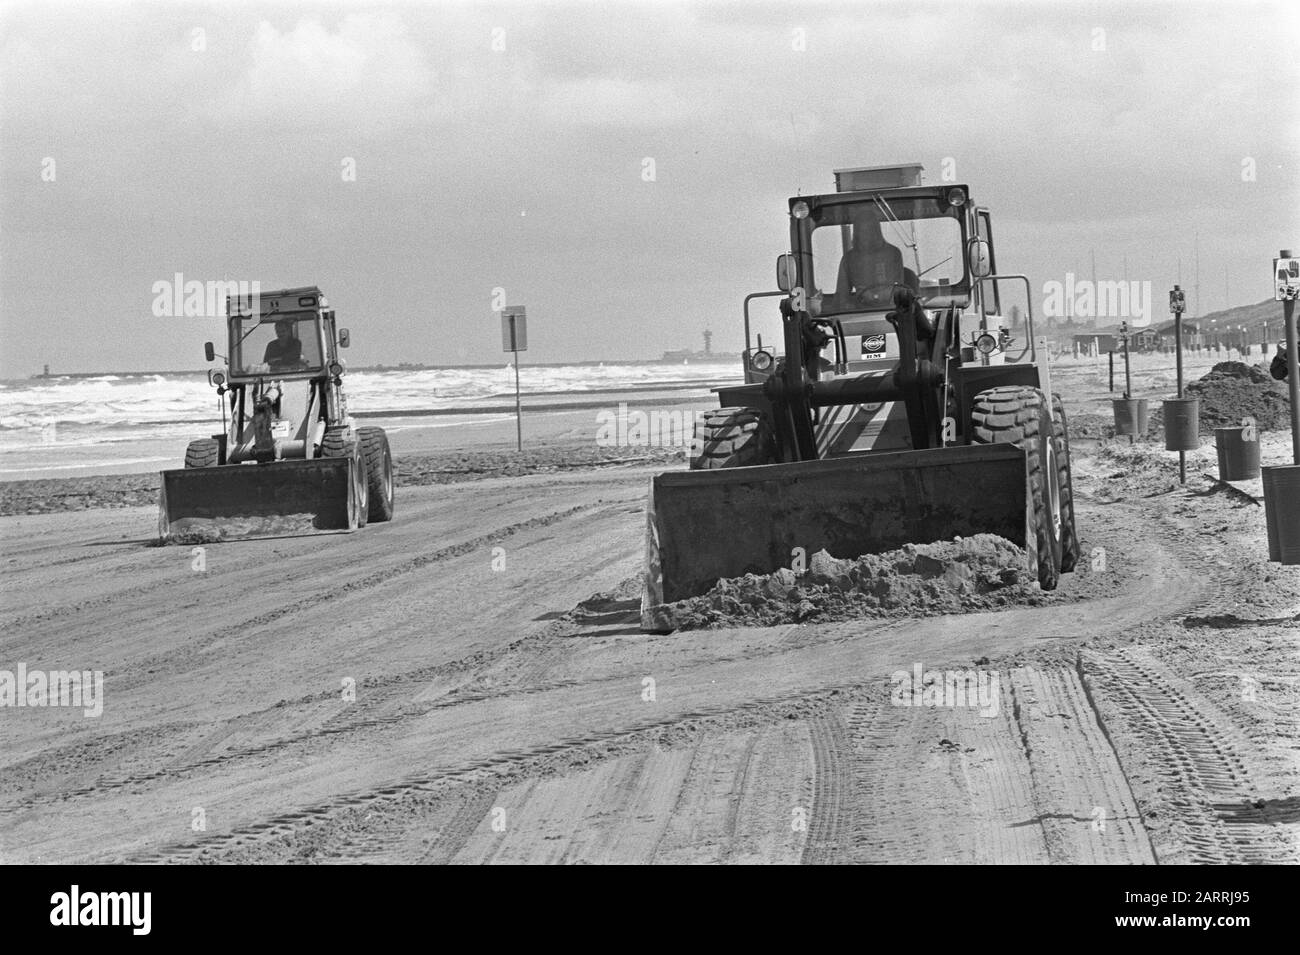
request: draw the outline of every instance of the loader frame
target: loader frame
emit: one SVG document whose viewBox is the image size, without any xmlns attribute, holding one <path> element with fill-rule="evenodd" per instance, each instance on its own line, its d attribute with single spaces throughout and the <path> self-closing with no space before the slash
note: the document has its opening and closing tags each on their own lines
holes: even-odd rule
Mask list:
<svg viewBox="0 0 1300 955">
<path fill-rule="evenodd" d="M 919 166 L 837 171 L 837 193 L 789 198 L 790 252 L 778 257 L 778 290 L 751 293 L 744 298 L 744 384 L 716 387 L 722 419 L 696 436 L 691 470 L 653 477 L 647 514 L 647 567 L 642 629 L 665 630 L 661 604 L 706 592 L 718 579 L 749 573 L 767 574 L 790 565 L 793 552 L 810 555 L 821 547 L 842 558 L 979 533 L 994 533 L 1026 549 L 1027 571 L 1049 590 L 1069 562 L 1063 560 L 1062 480 L 1068 483 L 1068 441 L 1046 369 L 1038 364 L 1031 285 L 1026 275 L 997 273 L 990 210 L 972 204 L 967 184 L 919 185 Z M 913 243 L 916 271 L 903 267 L 903 282 L 893 285 L 892 305 L 866 306 L 871 296 L 845 301 L 843 286 L 849 246 L 848 230 L 855 206 L 878 208 L 888 224 L 895 205 L 923 211 L 920 218 L 952 219 L 959 231 L 961 277 L 922 282 L 921 256 Z M 840 409 L 877 411 L 902 405 L 906 422 L 877 447 L 834 449 L 826 435 Z M 813 230 L 838 224 L 845 236 L 833 307 L 825 309 L 827 278 L 814 274 Z M 850 368 L 845 327 L 864 339 L 886 327 L 896 343 L 897 361 Z M 1000 327 L 1002 282 L 1026 284 L 1025 342 L 1010 362 L 1010 336 Z M 751 338 L 751 305 L 756 299 L 780 296 L 782 354 Z M 917 171 L 915 182 L 881 182 L 904 168 Z M 1071 547 L 1077 546 L 1071 510 L 1067 520 Z"/>
<path fill-rule="evenodd" d="M 717 388 L 721 406 L 764 407 L 772 416 L 781 462 L 806 461 L 819 458 L 812 426 L 818 409 L 898 400 L 906 404 L 913 451 L 969 443 L 968 427 L 973 396 L 986 389 L 1008 385 L 1042 386 L 1034 324 L 1032 286 L 1024 273 L 997 274 L 990 210 L 965 201 L 960 208 L 961 244 L 965 255 L 973 238 L 987 243 L 988 275 L 973 275 L 967 260 L 962 281 L 954 288 L 967 291 L 965 300 L 938 309 L 933 347 L 922 348 L 914 324 L 892 318 L 898 310 L 881 310 L 897 338 L 900 358 L 893 376 L 826 377 L 809 356 L 809 327 L 828 324 L 830 335 L 842 337 L 844 317 L 823 319 L 793 305 L 809 284 L 815 211 L 824 205 L 861 204 L 920 197 L 939 198 L 958 190 L 970 197 L 967 184 L 924 187 L 905 187 L 789 198 L 791 256 L 795 269 L 795 282 L 787 288 L 750 294 L 744 299 L 745 349 L 743 356 L 746 385 Z M 995 365 L 962 347 L 962 319 L 973 325 L 971 338 L 990 333 L 990 318 L 998 317 L 1000 282 L 1023 282 L 1026 288 L 1025 345 L 1014 361 Z M 783 357 L 773 361 L 774 372 L 767 375 L 756 369 L 754 359 L 760 350 L 751 337 L 750 302 L 756 298 L 781 296 Z M 943 409 L 925 408 L 926 394 L 946 384 L 951 399 Z M 943 434 L 942 420 L 949 412 L 956 430 L 951 441 Z M 868 310 L 850 317 L 873 314 Z"/>
<path fill-rule="evenodd" d="M 341 381 L 346 369 L 337 352 L 349 343 L 349 331 L 336 328 L 335 315 L 318 288 L 311 286 L 227 299 L 227 370 L 209 372 L 209 381 L 216 389 L 223 420 L 223 432 L 190 443 L 184 468 L 161 472 L 159 535 L 161 540 L 219 540 L 270 537 L 327 530 L 356 530 L 371 520 L 389 520 L 392 510 L 392 462 L 385 433 L 380 428 L 355 428 Z M 288 323 L 291 330 L 276 352 L 264 329 Z M 210 362 L 217 356 L 210 341 L 204 348 Z"/>
</svg>

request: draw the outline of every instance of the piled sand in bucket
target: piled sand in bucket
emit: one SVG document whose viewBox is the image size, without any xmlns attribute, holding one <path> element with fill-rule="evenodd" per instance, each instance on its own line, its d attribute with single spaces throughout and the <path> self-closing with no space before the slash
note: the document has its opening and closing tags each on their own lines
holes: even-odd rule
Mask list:
<svg viewBox="0 0 1300 955">
<path fill-rule="evenodd" d="M 768 575 L 749 574 L 720 581 L 709 593 L 655 608 L 673 629 L 691 629 L 771 625 L 868 617 L 923 616 L 999 609 L 1015 604 L 1035 604 L 1045 599 L 1028 567 L 1026 551 L 996 535 L 982 534 L 945 542 L 915 545 L 852 560 L 836 559 L 823 550 L 813 555 L 804 574 L 785 568 Z"/>
</svg>

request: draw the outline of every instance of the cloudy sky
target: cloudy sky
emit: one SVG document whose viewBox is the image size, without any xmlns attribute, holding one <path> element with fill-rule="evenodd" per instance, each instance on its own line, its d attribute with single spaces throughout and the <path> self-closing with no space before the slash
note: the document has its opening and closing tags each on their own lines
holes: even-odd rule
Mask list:
<svg viewBox="0 0 1300 955">
<path fill-rule="evenodd" d="M 1177 274 L 1191 288 L 1199 233 L 1201 312 L 1269 296 L 1269 260 L 1281 246 L 1300 246 L 1300 3 L 898 3 L 565 3 L 533 4 L 5 3 L 0 10 L 0 377 L 27 376 L 48 361 L 56 370 L 202 368 L 202 340 L 221 337 L 220 319 L 154 315 L 155 282 L 256 279 L 264 288 L 320 284 L 354 335 L 353 362 L 503 363 L 493 289 L 529 309 L 530 361 L 656 357 L 665 348 L 697 347 L 707 324 L 718 348 L 739 348 L 742 296 L 772 287 L 774 257 L 788 247 L 786 197 L 830 190 L 832 168 L 919 161 L 936 182 L 947 167 L 993 210 L 1001 270 L 1028 272 L 1036 285 L 1091 275 L 1152 281 L 1159 311 Z"/>
</svg>

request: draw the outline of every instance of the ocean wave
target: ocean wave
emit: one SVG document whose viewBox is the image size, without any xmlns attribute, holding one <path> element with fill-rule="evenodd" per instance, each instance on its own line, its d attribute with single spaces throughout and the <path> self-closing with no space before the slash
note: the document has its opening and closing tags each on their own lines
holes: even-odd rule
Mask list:
<svg viewBox="0 0 1300 955">
<path fill-rule="evenodd" d="M 0 448 L 11 450 L 49 445 L 52 431 L 60 444 L 86 445 L 116 443 L 136 436 L 159 437 L 196 429 L 207 434 L 221 419 L 216 393 L 202 373 L 148 374 L 6 381 L 0 395 Z M 373 414 L 431 411 L 492 413 L 514 398 L 515 380 L 513 367 L 505 364 L 490 368 L 405 369 L 349 372 L 344 379 L 351 410 Z M 689 365 L 520 365 L 520 386 L 526 400 L 551 398 L 562 403 L 563 396 L 648 389 L 703 387 L 741 377 L 736 361 Z"/>
</svg>

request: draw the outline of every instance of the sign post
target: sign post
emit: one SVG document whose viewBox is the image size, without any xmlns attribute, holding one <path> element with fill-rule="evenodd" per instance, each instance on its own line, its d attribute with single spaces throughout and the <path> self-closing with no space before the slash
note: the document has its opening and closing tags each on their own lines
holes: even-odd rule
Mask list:
<svg viewBox="0 0 1300 955">
<path fill-rule="evenodd" d="M 527 349 L 526 312 L 524 306 L 507 306 L 502 309 L 502 322 L 503 350 L 512 353 L 515 376 L 516 392 L 517 450 L 522 451 L 522 436 L 519 367 L 519 353 Z"/>
<path fill-rule="evenodd" d="M 1185 309 L 1185 296 L 1177 283 L 1169 294 L 1169 309 L 1174 314 L 1175 332 L 1176 369 L 1176 394 L 1178 398 L 1183 398 L 1183 367 L 1181 343 L 1181 324 L 1183 313 Z M 1185 484 L 1185 450 L 1179 450 L 1179 462 L 1180 484 Z"/>
<path fill-rule="evenodd" d="M 1125 382 L 1126 386 L 1124 396 L 1127 399 L 1132 398 L 1131 389 L 1131 377 L 1129 344 L 1130 334 L 1126 321 L 1121 323 L 1120 334 L 1123 349 L 1125 368 Z"/>
</svg>

